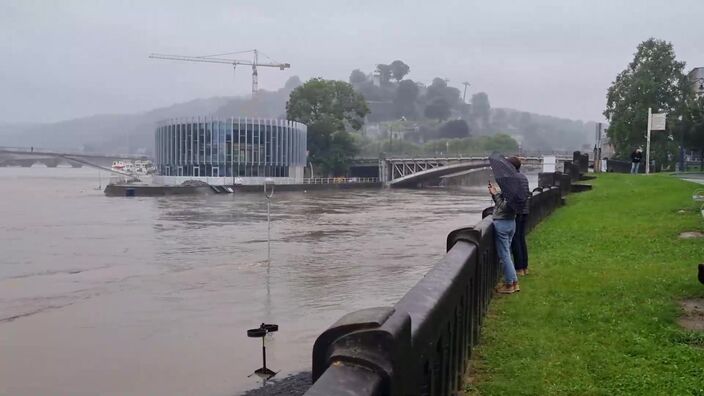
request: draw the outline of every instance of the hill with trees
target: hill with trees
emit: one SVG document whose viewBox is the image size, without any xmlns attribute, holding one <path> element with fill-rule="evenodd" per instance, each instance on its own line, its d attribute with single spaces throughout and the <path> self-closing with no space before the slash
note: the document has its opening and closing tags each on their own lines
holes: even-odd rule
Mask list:
<svg viewBox="0 0 704 396">
<path fill-rule="evenodd" d="M 349 85 L 366 101 L 369 111 L 365 118 L 365 125 L 359 130 L 349 130 L 361 156 L 400 153 L 405 149 L 410 153 L 445 153 L 448 147 L 455 152 L 483 152 L 487 147 L 518 147 L 527 152 L 583 149 L 590 143 L 594 133 L 594 124 L 491 106 L 489 95 L 483 92 L 473 93 L 466 104 L 462 97 L 462 92 L 442 78 L 435 78 L 428 84 L 408 78 L 412 71 L 411 67 L 402 61 L 396 60 L 387 64 L 379 64 L 371 74 L 356 69 L 349 75 Z M 286 117 L 286 105 L 292 92 L 303 83 L 298 77 L 292 77 L 283 87 L 275 91 L 261 91 L 254 97 L 218 97 L 195 100 L 136 114 L 115 114 L 99 115 L 54 123 L 36 124 L 0 124 L 0 145 L 41 147 L 92 152 L 151 153 L 153 149 L 153 134 L 157 123 L 164 119 L 182 117 Z"/>
</svg>

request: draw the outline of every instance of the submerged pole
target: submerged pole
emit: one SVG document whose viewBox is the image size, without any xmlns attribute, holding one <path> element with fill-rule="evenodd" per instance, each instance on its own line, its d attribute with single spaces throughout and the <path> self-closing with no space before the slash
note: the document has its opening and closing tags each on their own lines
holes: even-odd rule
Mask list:
<svg viewBox="0 0 704 396">
<path fill-rule="evenodd" d="M 271 257 L 271 242 L 270 233 L 271 229 L 270 208 L 271 198 L 273 197 L 274 191 L 274 186 L 273 179 L 267 178 L 264 183 L 264 194 L 267 201 L 267 247 L 268 251 L 267 255 L 267 259 L 270 263 Z M 271 183 L 271 190 L 269 191 L 267 187 L 268 183 Z"/>
</svg>

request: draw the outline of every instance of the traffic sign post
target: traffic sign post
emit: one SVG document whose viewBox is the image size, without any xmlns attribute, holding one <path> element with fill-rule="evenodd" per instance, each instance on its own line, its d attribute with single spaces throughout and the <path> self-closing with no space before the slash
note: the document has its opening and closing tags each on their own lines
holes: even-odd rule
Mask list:
<svg viewBox="0 0 704 396">
<path fill-rule="evenodd" d="M 660 113 L 652 114 L 652 109 L 648 108 L 647 134 L 646 153 L 646 162 L 645 173 L 648 174 L 650 173 L 650 149 L 651 131 L 666 130 L 666 117 L 667 113 Z"/>
</svg>

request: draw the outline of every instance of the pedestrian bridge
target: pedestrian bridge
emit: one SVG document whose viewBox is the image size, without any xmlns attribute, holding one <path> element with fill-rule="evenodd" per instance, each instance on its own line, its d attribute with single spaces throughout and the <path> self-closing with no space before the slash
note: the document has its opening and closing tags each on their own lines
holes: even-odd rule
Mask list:
<svg viewBox="0 0 704 396">
<path fill-rule="evenodd" d="M 390 187 L 416 187 L 445 176 L 489 167 L 488 157 L 450 157 L 448 158 L 388 158 L 380 160 L 380 175 L 383 182 Z M 522 159 L 524 167 L 542 167 L 543 157 L 528 157 Z M 571 159 L 567 157 L 557 157 L 558 164 Z"/>
</svg>

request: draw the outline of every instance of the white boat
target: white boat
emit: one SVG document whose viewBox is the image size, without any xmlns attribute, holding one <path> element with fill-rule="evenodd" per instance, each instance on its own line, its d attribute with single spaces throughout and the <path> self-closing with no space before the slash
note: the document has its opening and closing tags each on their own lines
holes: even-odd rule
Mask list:
<svg viewBox="0 0 704 396">
<path fill-rule="evenodd" d="M 114 161 L 111 168 L 114 170 L 121 171 L 123 171 L 125 167 L 125 163 L 122 161 Z"/>
<path fill-rule="evenodd" d="M 155 168 L 150 160 L 139 160 L 131 161 L 129 160 L 123 161 L 114 161 L 112 165 L 112 169 L 116 171 L 127 173 L 133 175 L 150 175 L 155 173 Z"/>
</svg>

